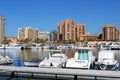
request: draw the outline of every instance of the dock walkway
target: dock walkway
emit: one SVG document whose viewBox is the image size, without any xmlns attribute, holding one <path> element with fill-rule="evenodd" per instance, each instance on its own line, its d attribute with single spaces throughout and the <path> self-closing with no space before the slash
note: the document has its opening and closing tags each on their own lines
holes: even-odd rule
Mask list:
<svg viewBox="0 0 120 80">
<path fill-rule="evenodd" d="M 0 66 L 0 76 L 2 75 L 6 76 L 9 75 L 9 77 L 26 77 L 24 76 L 30 77 L 32 78 L 37 77 L 39 78 L 40 76 L 39 75 L 44 75 L 45 77 L 46 73 L 48 76 L 48 74 L 53 76 L 54 74 L 54 79 L 56 80 L 58 79 L 58 75 L 73 76 L 73 79 L 76 80 L 77 80 L 77 78 L 82 76 L 87 77 L 91 77 L 95 80 L 97 80 L 99 78 L 115 78 L 120 79 L 120 71 L 109 71 L 93 70 L 88 70 L 74 69 L 58 68 L 47 68 L 31 67 L 23 67 L 7 66 Z M 35 75 L 36 73 L 37 75 Z"/>
</svg>

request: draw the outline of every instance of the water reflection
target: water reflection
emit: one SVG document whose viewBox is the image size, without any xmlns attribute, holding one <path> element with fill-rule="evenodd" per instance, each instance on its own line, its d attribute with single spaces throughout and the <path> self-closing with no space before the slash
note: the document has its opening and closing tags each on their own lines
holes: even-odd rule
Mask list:
<svg viewBox="0 0 120 80">
<path fill-rule="evenodd" d="M 48 57 L 49 50 L 39 50 L 35 49 L 37 50 L 0 50 L 0 55 L 8 56 L 15 61 L 17 57 L 18 58 L 19 56 L 21 63 L 22 66 L 23 64 L 24 59 L 25 60 L 29 60 L 37 58 L 41 59 L 45 59 L 43 58 Z"/>
<path fill-rule="evenodd" d="M 22 50 L 0 50 L 1 55 L 8 56 L 13 59 L 17 57 L 20 57 L 21 54 L 22 56 L 21 51 Z"/>
</svg>

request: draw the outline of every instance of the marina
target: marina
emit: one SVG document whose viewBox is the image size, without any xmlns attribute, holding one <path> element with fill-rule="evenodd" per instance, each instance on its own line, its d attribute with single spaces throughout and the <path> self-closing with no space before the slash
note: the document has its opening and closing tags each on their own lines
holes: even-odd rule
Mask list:
<svg viewBox="0 0 120 80">
<path fill-rule="evenodd" d="M 0 74 L 0 76 L 5 77 L 5 80 L 9 78 L 12 78 L 10 79 L 14 80 L 14 78 L 20 79 L 21 78 L 23 80 L 28 80 L 29 77 L 30 79 L 31 80 L 38 80 L 42 78 L 46 80 L 50 80 L 48 79 L 55 80 L 89 80 L 99 80 L 103 79 L 104 80 L 111 79 L 111 80 L 115 78 L 117 80 L 117 79 L 119 80 L 119 78 L 118 74 L 120 69 L 120 65 L 117 66 L 118 69 L 114 70 L 102 70 L 95 68 L 90 69 L 90 65 L 86 64 L 89 66 L 85 68 L 83 67 L 77 67 L 77 65 L 69 65 L 75 67 L 67 67 L 67 64 L 64 65 L 64 67 L 50 67 L 50 64 L 52 62 L 47 61 L 45 64 L 47 65 L 48 62 L 49 66 L 49 67 L 43 67 L 45 66 L 39 67 L 34 67 L 34 63 L 35 63 L 34 61 L 31 61 L 36 58 L 41 60 L 37 65 L 41 63 L 41 61 L 45 61 L 43 60 L 47 58 L 49 59 L 50 55 L 49 51 L 56 51 L 58 50 L 42 49 L 35 49 L 21 50 L 15 49 L 17 50 L 9 49 L 2 49 L 1 51 L 0 49 L 0 54 L 2 55 L 9 56 L 12 60 L 13 58 L 13 64 L 10 66 L 4 66 L 4 68 L 1 64 L 0 69 L 0 73 L 4 73 L 2 74 Z M 83 61 L 83 62 L 87 60 L 92 60 L 92 64 L 95 60 L 96 54 L 97 51 L 91 51 L 94 49 L 90 48 L 83 47 L 81 48 L 79 46 L 78 50 L 74 49 L 63 49 L 62 52 L 64 53 L 59 53 L 55 56 L 60 56 L 60 54 L 63 54 L 67 56 L 68 57 L 66 61 L 66 64 L 68 60 L 73 58 L 76 57 L 75 61 L 76 60 L 78 59 Z M 119 62 L 120 56 L 119 54 L 120 52 L 119 50 L 106 50 L 110 52 L 116 52 L 112 54 L 118 55 L 117 56 L 117 57 L 110 54 L 108 54 L 112 56 L 108 58 L 114 57 L 112 58 L 118 61 L 117 62 Z M 54 65 L 57 63 L 58 65 L 60 61 L 56 60 L 58 61 L 51 60 Z M 25 61 L 29 63 L 26 65 L 29 65 L 27 68 L 24 64 Z M 110 72 L 111 74 L 110 76 L 107 72 Z M 89 49 L 90 50 L 90 54 L 86 54 L 89 53 Z M 79 50 L 79 48 L 82 49 L 83 50 Z M 76 52 L 78 52 L 78 53 L 76 56 Z M 91 58 L 87 57 L 90 56 L 91 56 Z M 61 51 L 61 50 L 59 50 L 57 51 Z M 58 59 L 62 60 L 60 58 Z M 113 62 L 112 59 L 111 62 Z M 82 63 L 81 63 L 79 64 L 84 64 Z M 117 75 L 112 75 L 115 74 Z M 107 51 L 106 53 L 108 53 Z M 52 54 L 51 56 L 53 56 Z M 109 59 L 108 61 L 110 61 Z M 99 63 L 101 63 L 100 61 Z"/>
<path fill-rule="evenodd" d="M 53 0 L 54 1 L 46 0 L 21 0 L 17 1 L 17 0 L 13 1 L 1 0 L 0 3 L 1 7 L 0 12 L 0 80 L 120 80 L 120 29 L 119 24 L 120 19 L 119 17 L 120 15 L 119 6 L 120 0 L 115 1 L 111 0 L 110 1 L 102 0 L 97 1 L 97 0 L 90 1 L 88 0 L 57 0 L 59 1 Z"/>
</svg>

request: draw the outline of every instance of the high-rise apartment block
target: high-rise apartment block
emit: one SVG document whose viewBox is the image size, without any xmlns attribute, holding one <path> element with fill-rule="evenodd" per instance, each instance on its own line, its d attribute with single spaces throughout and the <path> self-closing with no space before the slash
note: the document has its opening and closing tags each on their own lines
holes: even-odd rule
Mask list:
<svg viewBox="0 0 120 80">
<path fill-rule="evenodd" d="M 82 24 L 75 24 L 75 21 L 71 19 L 67 18 L 67 19 L 62 21 L 59 23 L 58 24 L 58 40 L 63 41 L 68 41 L 70 40 L 75 41 L 80 40 L 80 36 L 84 34 L 85 34 L 85 26 Z"/>
<path fill-rule="evenodd" d="M 114 41 L 119 40 L 119 31 L 117 27 L 113 25 L 109 24 L 107 25 L 103 25 L 102 30 L 102 40 L 107 41 Z"/>
<path fill-rule="evenodd" d="M 75 24 L 77 25 L 73 25 L 73 33 L 74 31 L 73 41 L 83 41 L 85 39 L 82 37 L 85 33 L 85 25 L 81 24 Z"/>
<path fill-rule="evenodd" d="M 58 31 L 54 30 L 50 32 L 50 41 L 54 42 L 57 41 L 57 32 Z"/>
<path fill-rule="evenodd" d="M 30 40 L 31 42 L 35 42 L 35 41 L 38 37 L 38 30 L 35 28 L 26 27 L 24 28 L 19 28 L 18 31 L 18 38 L 19 40 L 23 40 L 28 39 L 28 43 Z"/>
<path fill-rule="evenodd" d="M 5 18 L 4 20 L 4 16 L 0 16 L 0 44 L 2 44 L 4 40 L 5 35 L 4 34 L 4 26 L 5 28 L 4 22 Z"/>
</svg>

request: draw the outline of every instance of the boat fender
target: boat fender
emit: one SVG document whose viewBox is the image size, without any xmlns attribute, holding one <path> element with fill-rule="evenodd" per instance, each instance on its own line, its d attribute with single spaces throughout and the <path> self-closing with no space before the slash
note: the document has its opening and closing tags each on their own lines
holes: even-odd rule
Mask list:
<svg viewBox="0 0 120 80">
<path fill-rule="evenodd" d="M 51 68 L 53 65 L 51 62 L 50 64 Z"/>
<path fill-rule="evenodd" d="M 107 65 L 103 64 L 100 64 L 100 69 L 102 70 L 106 70 L 107 69 Z"/>
<path fill-rule="evenodd" d="M 66 68 L 66 60 L 65 63 L 64 62 L 63 68 Z"/>
<path fill-rule="evenodd" d="M 116 70 L 118 67 L 119 63 L 116 63 L 113 68 L 110 69 L 112 70 Z"/>
</svg>

